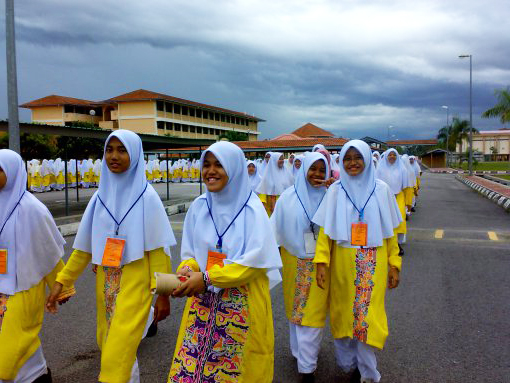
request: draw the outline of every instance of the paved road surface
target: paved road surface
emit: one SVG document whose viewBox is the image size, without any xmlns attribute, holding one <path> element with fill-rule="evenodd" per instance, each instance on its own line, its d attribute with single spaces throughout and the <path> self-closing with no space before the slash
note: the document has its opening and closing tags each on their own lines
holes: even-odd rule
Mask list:
<svg viewBox="0 0 510 383">
<path fill-rule="evenodd" d="M 400 288 L 387 294 L 387 306 L 390 334 L 384 351 L 378 353 L 379 368 L 382 374 L 382 382 L 392 383 L 409 382 L 508 382 L 510 374 L 510 328 L 507 321 L 510 316 L 510 292 L 508 274 L 510 270 L 510 216 L 504 210 L 473 192 L 450 175 L 425 174 L 417 211 L 410 222 L 409 244 L 405 248 Z M 46 316 L 42 337 L 44 350 L 56 382 L 95 382 L 99 368 L 99 355 L 95 341 L 95 311 L 94 278 L 92 272 L 88 271 L 77 282 L 78 296 L 61 308 L 58 316 Z M 172 317 L 160 324 L 157 337 L 143 340 L 138 352 L 142 383 L 166 382 L 184 302 L 183 300 L 172 300 Z M 275 382 L 296 382 L 298 378 L 296 365 L 288 347 L 288 334 L 280 285 L 272 291 L 276 339 L 275 358 Z M 341 372 L 335 364 L 332 339 L 327 330 L 322 347 L 317 374 L 317 382 L 341 382 Z M 180 244 L 183 215 L 171 216 L 172 225 Z M 179 246 L 173 261 L 174 269 L 179 263 Z M 68 244 L 72 244 L 73 238 L 69 237 Z"/>
</svg>

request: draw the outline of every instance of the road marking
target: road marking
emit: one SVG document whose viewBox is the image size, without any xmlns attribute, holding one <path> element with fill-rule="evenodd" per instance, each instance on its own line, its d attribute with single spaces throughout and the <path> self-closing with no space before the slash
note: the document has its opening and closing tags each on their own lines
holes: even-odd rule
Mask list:
<svg viewBox="0 0 510 383">
<path fill-rule="evenodd" d="M 489 231 L 488 233 L 489 239 L 494 241 L 498 241 L 498 237 L 496 233 L 493 231 Z"/>
<path fill-rule="evenodd" d="M 434 238 L 437 239 L 442 239 L 444 234 L 444 230 L 440 229 L 439 229 L 435 231 Z"/>
</svg>

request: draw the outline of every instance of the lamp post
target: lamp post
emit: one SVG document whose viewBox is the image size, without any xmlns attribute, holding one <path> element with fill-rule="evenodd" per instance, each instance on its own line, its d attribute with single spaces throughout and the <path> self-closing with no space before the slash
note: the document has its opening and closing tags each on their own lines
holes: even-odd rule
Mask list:
<svg viewBox="0 0 510 383">
<path fill-rule="evenodd" d="M 449 132 L 450 134 L 449 127 L 449 107 L 445 105 L 444 104 L 441 108 L 446 109 L 447 114 L 446 127 L 446 148 L 447 152 L 446 165 L 448 168 L 449 160 Z"/>
<path fill-rule="evenodd" d="M 469 142 L 469 160 L 468 164 L 469 168 L 469 175 L 472 176 L 473 174 L 473 146 L 472 135 L 473 131 L 472 118 L 472 55 L 470 54 L 468 55 L 459 55 L 459 58 L 469 58 L 470 64 L 470 119 Z"/>
<path fill-rule="evenodd" d="M 394 127 L 391 125 L 388 126 L 387 141 L 391 140 L 390 139 L 390 129 L 391 129 Z"/>
<path fill-rule="evenodd" d="M 9 148 L 21 155 L 19 121 L 18 102 L 17 79 L 15 43 L 15 29 L 14 6 L 14 0 L 5 0 L 5 7 L 6 33 L 6 50 L 7 72 L 7 88 L 8 110 L 8 121 L 9 143 Z"/>
</svg>

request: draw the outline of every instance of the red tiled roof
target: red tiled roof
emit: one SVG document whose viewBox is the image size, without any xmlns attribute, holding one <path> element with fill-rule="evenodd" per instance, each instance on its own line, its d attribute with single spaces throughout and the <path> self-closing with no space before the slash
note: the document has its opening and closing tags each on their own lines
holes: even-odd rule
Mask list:
<svg viewBox="0 0 510 383">
<path fill-rule="evenodd" d="M 270 140 L 273 140 L 271 141 L 286 140 L 291 140 L 302 139 L 302 138 L 296 135 L 291 133 L 286 133 L 288 134 L 283 134 L 276 137 Z"/>
<path fill-rule="evenodd" d="M 170 101 L 182 104 L 189 105 L 222 112 L 232 114 L 237 116 L 241 116 L 250 120 L 261 121 L 265 121 L 260 118 L 243 113 L 222 108 L 205 104 L 199 103 L 192 101 L 171 96 L 142 89 L 139 89 L 122 95 L 105 100 L 104 103 L 112 103 L 133 101 L 154 100 L 161 100 Z"/>
<path fill-rule="evenodd" d="M 394 145 L 398 146 L 399 145 L 437 145 L 438 141 L 436 139 L 432 139 L 430 140 L 399 140 L 387 141 L 387 144 L 391 146 Z"/>
<path fill-rule="evenodd" d="M 51 95 L 45 97 L 28 102 L 19 106 L 25 108 L 48 106 L 70 105 L 81 106 L 98 106 L 99 103 L 93 101 L 62 96 L 56 95 Z"/>
<path fill-rule="evenodd" d="M 318 127 L 311 123 L 307 123 L 290 134 L 293 134 L 302 138 L 321 137 L 335 137 L 332 133 L 322 129 Z"/>
</svg>

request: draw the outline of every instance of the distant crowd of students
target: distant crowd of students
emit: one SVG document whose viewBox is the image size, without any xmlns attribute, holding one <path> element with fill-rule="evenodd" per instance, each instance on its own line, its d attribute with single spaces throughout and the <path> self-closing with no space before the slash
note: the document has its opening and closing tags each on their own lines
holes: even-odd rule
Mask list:
<svg viewBox="0 0 510 383">
<path fill-rule="evenodd" d="M 176 160 L 167 176 L 158 161 L 145 163 L 141 139 L 131 131 L 117 130 L 108 137 L 96 181 L 96 163 L 81 165 L 89 183 L 99 186 L 83 215 L 69 260 L 64 265 L 64 241 L 46 207 L 26 190 L 27 174 L 21 156 L 9 150 L 0 150 L 0 374 L 0 382 L 52 382 L 38 335 L 42 327 L 44 310 L 53 313 L 75 295 L 75 282 L 91 262 L 96 273 L 97 342 L 101 351 L 100 382 L 140 382 L 136 350 L 149 329 L 170 314 L 170 296 L 158 295 L 153 303 L 157 273 L 172 273 L 171 248 L 177 243 L 160 198 L 150 183 L 170 175 L 178 181 L 203 179 L 207 191 L 192 202 L 184 222 L 179 265 L 174 269 L 182 284 L 170 295 L 174 298 L 187 297 L 173 356 L 166 349 L 169 369 L 168 382 L 272 382 L 274 373 L 274 334 L 270 289 L 283 282 L 284 305 L 289 327 L 291 353 L 296 359 L 301 382 L 315 382 L 319 351 L 328 316 L 338 365 L 352 382 L 379 382 L 381 376 L 374 351 L 383 348 L 389 331 L 385 305 L 386 290 L 399 286 L 407 218 L 415 209 L 421 173 L 417 158 L 399 155 L 394 149 L 375 154 L 365 142 L 356 139 L 346 143 L 338 154 L 330 154 L 320 143 L 305 153 L 284 158 L 283 153 L 268 152 L 263 159 L 248 161 L 240 148 L 230 142 L 217 142 L 204 151 L 199 161 Z M 29 165 L 29 174 L 38 165 L 40 174 L 47 171 L 44 163 Z M 53 162 L 58 185 L 61 162 Z"/>
</svg>

